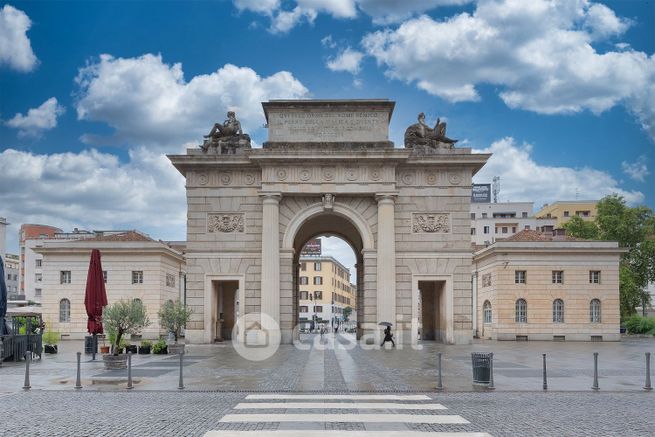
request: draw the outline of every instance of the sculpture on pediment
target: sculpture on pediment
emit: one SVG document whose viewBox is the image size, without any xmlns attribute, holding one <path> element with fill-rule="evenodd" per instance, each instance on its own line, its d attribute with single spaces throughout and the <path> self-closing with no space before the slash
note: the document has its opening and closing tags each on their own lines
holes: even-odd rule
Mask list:
<svg viewBox="0 0 655 437">
<path fill-rule="evenodd" d="M 240 122 L 236 117 L 236 113 L 230 110 L 227 114 L 227 119 L 222 123 L 215 123 L 209 134 L 204 136 L 204 142 L 200 147 L 206 153 L 213 150 L 216 154 L 236 154 L 238 149 L 247 148 L 251 148 L 251 140 L 248 134 L 243 133 Z"/>
<path fill-rule="evenodd" d="M 442 122 L 438 118 L 434 128 L 429 127 L 425 122 L 425 114 L 421 112 L 418 116 L 418 123 L 412 125 L 407 128 L 404 138 L 405 148 L 413 148 L 417 146 L 424 146 L 431 147 L 435 149 L 440 147 L 451 148 L 458 140 L 449 139 L 446 135 L 446 122 Z"/>
</svg>

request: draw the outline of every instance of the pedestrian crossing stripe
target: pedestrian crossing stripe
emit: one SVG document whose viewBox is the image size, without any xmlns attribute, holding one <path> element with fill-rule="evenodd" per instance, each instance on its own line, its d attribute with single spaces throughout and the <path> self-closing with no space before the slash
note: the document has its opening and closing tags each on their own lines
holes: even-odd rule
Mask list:
<svg viewBox="0 0 655 437">
<path fill-rule="evenodd" d="M 423 415 L 401 414 L 358 414 L 354 413 L 348 414 L 285 414 L 228 414 L 221 418 L 219 422 L 225 423 L 246 422 L 252 423 L 257 422 L 329 422 L 384 423 L 415 423 L 438 424 L 466 424 L 471 423 L 459 415 Z"/>
<path fill-rule="evenodd" d="M 407 410 L 446 410 L 447 408 L 440 404 L 432 404 L 420 403 L 408 404 L 393 402 L 314 402 L 310 403 L 302 402 L 260 402 L 256 403 L 239 403 L 233 409 L 384 409 Z"/>
<path fill-rule="evenodd" d="M 266 430 L 246 431 L 222 430 L 207 432 L 203 437 L 491 437 L 490 434 L 482 432 L 435 432 L 413 431 L 368 431 L 320 430 Z"/>
<path fill-rule="evenodd" d="M 428 395 L 407 395 L 379 394 L 375 395 L 365 394 L 350 394 L 346 395 L 338 394 L 251 394 L 246 397 L 247 400 L 387 400 L 410 401 L 432 400 Z"/>
</svg>

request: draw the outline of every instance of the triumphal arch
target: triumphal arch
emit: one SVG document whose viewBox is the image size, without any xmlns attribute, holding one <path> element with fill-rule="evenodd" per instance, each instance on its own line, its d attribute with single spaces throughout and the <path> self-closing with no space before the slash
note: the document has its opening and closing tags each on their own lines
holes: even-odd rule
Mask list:
<svg viewBox="0 0 655 437">
<path fill-rule="evenodd" d="M 232 336 L 249 328 L 238 323 L 246 314 L 269 315 L 284 344 L 292 341 L 298 320 L 299 258 L 301 248 L 313 237 L 326 234 L 339 236 L 351 245 L 357 257 L 357 324 L 359 337 L 375 339 L 379 332 L 379 322 L 393 322 L 397 340 L 415 343 L 419 337 L 457 344 L 470 342 L 472 335 L 471 245 L 469 213 L 472 177 L 484 164 L 490 155 L 475 154 L 446 136 L 445 123 L 428 126 L 422 113 L 417 123 L 407 127 L 404 144 L 396 146 L 388 139 L 389 124 L 395 103 L 385 99 L 365 100 L 274 100 L 262 103 L 267 122 L 268 138 L 261 148 L 251 148 L 250 137 L 242 131 L 237 114 L 229 113 L 226 122 L 216 124 L 200 147 L 188 150 L 186 154 L 168 156 L 176 168 L 185 176 L 188 207 L 187 238 L 187 304 L 194 310 L 186 331 L 188 342 L 208 343 Z M 258 329 L 268 329 L 263 320 Z"/>
</svg>

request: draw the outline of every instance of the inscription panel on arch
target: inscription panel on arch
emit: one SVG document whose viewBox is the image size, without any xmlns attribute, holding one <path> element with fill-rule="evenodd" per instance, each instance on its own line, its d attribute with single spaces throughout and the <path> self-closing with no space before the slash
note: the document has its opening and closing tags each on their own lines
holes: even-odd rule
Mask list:
<svg viewBox="0 0 655 437">
<path fill-rule="evenodd" d="M 299 111 L 270 112 L 268 121 L 269 135 L 269 141 L 274 142 L 370 142 L 388 141 L 388 119 L 389 115 L 387 111 L 371 110 L 363 110 L 361 111 Z"/>
</svg>

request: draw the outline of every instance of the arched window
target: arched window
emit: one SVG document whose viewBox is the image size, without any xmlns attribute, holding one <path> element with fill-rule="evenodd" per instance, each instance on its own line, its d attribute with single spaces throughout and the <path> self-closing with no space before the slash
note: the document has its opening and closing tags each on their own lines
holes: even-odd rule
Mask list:
<svg viewBox="0 0 655 437">
<path fill-rule="evenodd" d="M 590 321 L 593 323 L 600 323 L 601 321 L 601 301 L 598 299 L 592 299 L 590 303 Z"/>
<path fill-rule="evenodd" d="M 483 309 L 484 323 L 488 324 L 492 323 L 492 312 L 491 303 L 487 300 L 486 300 L 483 305 Z"/>
<path fill-rule="evenodd" d="M 564 323 L 564 304 L 563 300 L 559 299 L 555 299 L 553 302 L 553 322 L 556 323 Z"/>
<path fill-rule="evenodd" d="M 62 322 L 70 322 L 70 302 L 69 300 L 64 298 L 65 299 L 60 300 L 59 307 L 59 321 Z"/>
<path fill-rule="evenodd" d="M 522 299 L 518 299 L 516 302 L 515 306 L 516 312 L 515 317 L 515 321 L 518 323 L 527 323 L 527 304 L 526 300 Z"/>
</svg>

